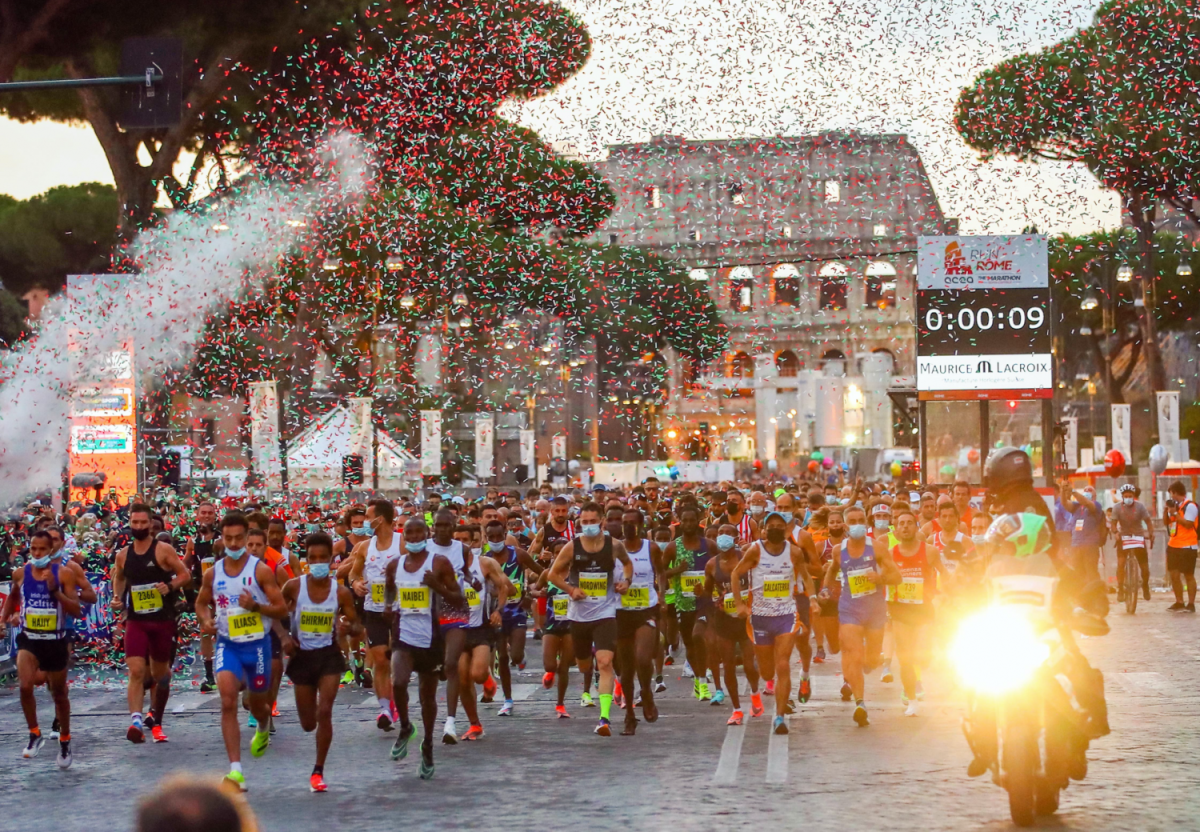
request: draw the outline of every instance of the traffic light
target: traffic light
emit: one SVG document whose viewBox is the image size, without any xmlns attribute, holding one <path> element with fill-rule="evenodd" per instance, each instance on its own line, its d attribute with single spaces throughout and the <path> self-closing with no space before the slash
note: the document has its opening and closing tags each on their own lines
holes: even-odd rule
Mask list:
<svg viewBox="0 0 1200 832">
<path fill-rule="evenodd" d="M 181 463 L 181 453 L 177 450 L 165 450 L 159 458 L 157 464 L 157 475 L 162 486 L 178 489 L 180 483 Z"/>
<path fill-rule="evenodd" d="M 343 486 L 361 486 L 364 481 L 364 461 L 362 456 L 358 454 L 350 454 L 342 457 L 342 480 Z"/>
</svg>

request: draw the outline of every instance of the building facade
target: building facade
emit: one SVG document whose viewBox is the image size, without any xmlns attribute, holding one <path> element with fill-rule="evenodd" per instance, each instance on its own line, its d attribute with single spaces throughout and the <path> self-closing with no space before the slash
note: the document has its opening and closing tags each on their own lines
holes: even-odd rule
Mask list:
<svg viewBox="0 0 1200 832">
<path fill-rule="evenodd" d="M 704 282 L 730 331 L 730 350 L 716 366 L 698 367 L 669 353 L 670 392 L 658 424 L 666 448 L 683 458 L 798 459 L 812 449 L 839 446 L 887 447 L 893 443 L 891 405 L 886 391 L 915 373 L 915 249 L 918 235 L 954 234 L 958 223 L 944 217 L 915 147 L 902 135 L 839 134 L 691 142 L 677 136 L 656 136 L 650 142 L 612 146 L 599 168 L 618 196 L 617 208 L 592 239 L 604 243 L 643 247 L 684 262 L 695 280 Z"/>
</svg>

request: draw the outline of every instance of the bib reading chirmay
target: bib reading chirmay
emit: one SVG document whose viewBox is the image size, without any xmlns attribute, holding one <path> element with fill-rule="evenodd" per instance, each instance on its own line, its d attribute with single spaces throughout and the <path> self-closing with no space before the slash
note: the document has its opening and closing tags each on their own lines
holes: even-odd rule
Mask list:
<svg viewBox="0 0 1200 832">
<path fill-rule="evenodd" d="M 763 599 L 786 599 L 790 597 L 790 581 L 787 577 L 773 576 L 764 578 L 763 585 Z"/>
<path fill-rule="evenodd" d="M 229 634 L 230 639 L 235 642 L 247 642 L 257 640 L 263 637 L 264 633 L 260 612 L 250 612 L 237 607 L 231 607 L 227 615 Z"/>
<path fill-rule="evenodd" d="M 697 591 L 702 584 L 705 578 L 705 573 L 702 571 L 686 571 L 680 577 L 680 584 L 681 592 L 684 597 L 691 598 L 695 597 Z"/>
<path fill-rule="evenodd" d="M 300 632 L 315 634 L 328 634 L 332 632 L 334 615 L 332 612 L 310 611 L 302 611 L 300 617 Z"/>
<path fill-rule="evenodd" d="M 555 617 L 564 619 L 568 614 L 568 598 L 565 596 L 557 596 L 552 599 L 552 606 Z"/>
<path fill-rule="evenodd" d="M 650 591 L 649 587 L 630 586 L 622 597 L 621 605 L 623 609 L 649 609 Z"/>
<path fill-rule="evenodd" d="M 45 609 L 26 607 L 24 611 L 24 627 L 27 632 L 45 634 L 57 631 L 58 613 L 56 609 Z"/>
<path fill-rule="evenodd" d="M 431 600 L 429 587 L 424 586 L 418 587 L 405 587 L 399 589 L 400 610 L 412 613 L 426 612 L 430 610 Z"/>
<path fill-rule="evenodd" d="M 593 598 L 605 598 L 607 595 L 608 581 L 608 577 L 607 573 L 581 573 L 579 577 L 578 586 L 581 591 L 588 597 Z"/>
<path fill-rule="evenodd" d="M 386 582 L 373 582 L 370 585 L 371 602 L 375 604 L 381 604 L 385 603 L 385 598 Z"/>
<path fill-rule="evenodd" d="M 846 573 L 848 584 L 852 598 L 862 597 L 868 595 L 873 594 L 877 591 L 876 586 L 868 576 L 871 570 L 863 569 L 850 571 Z"/>
<path fill-rule="evenodd" d="M 131 586 L 130 590 L 133 610 L 134 614 L 144 614 L 156 612 L 163 609 L 163 598 L 154 584 Z"/>
</svg>

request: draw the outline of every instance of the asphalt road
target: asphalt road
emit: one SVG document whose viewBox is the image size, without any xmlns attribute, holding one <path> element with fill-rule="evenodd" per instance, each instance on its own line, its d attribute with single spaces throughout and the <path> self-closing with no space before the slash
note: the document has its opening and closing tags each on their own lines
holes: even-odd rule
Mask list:
<svg viewBox="0 0 1200 832">
<path fill-rule="evenodd" d="M 279 731 L 263 759 L 251 759 L 242 734 L 249 798 L 265 832 L 450 828 L 686 830 L 695 829 L 945 830 L 1010 828 L 1005 793 L 985 778 L 970 781 L 964 774 L 970 756 L 960 730 L 963 707 L 947 672 L 929 672 L 921 716 L 903 717 L 899 685 L 870 680 L 867 693 L 872 725 L 859 730 L 840 697 L 837 659 L 814 668 L 815 698 L 791 718 L 788 737 L 772 736 L 768 717 L 749 720 L 744 728 L 726 728 L 729 709 L 695 701 L 674 667 L 656 725 L 640 724 L 635 738 L 593 736 L 597 710 L 580 708 L 573 674 L 569 721 L 554 718 L 552 693 L 540 689 L 534 661 L 518 679 L 516 715 L 497 718 L 497 704 L 481 706 L 486 737 L 477 743 L 435 747 L 436 779 L 418 780 L 416 754 L 397 764 L 387 757 L 393 736 L 374 727 L 375 708 L 362 691 L 343 688 L 335 709 L 335 736 L 326 771 L 330 792 L 313 796 L 306 787 L 313 756 L 313 738 L 299 730 L 289 689 L 281 693 Z M 1114 607 L 1111 635 L 1083 642 L 1084 650 L 1106 674 L 1112 735 L 1093 744 L 1089 778 L 1066 791 L 1059 814 L 1041 826 L 1062 829 L 1192 829 L 1200 827 L 1192 804 L 1199 775 L 1200 619 L 1167 613 L 1165 596 L 1157 595 L 1132 618 Z M 170 771 L 219 776 L 226 770 L 215 696 L 186 690 L 173 697 L 166 745 L 131 746 L 123 737 L 128 718 L 120 687 L 73 687 L 75 765 L 68 773 L 56 770 L 52 743 L 32 762 L 19 757 L 26 735 L 15 688 L 0 691 L 0 781 L 6 784 L 4 829 L 129 830 L 136 801 Z M 53 716 L 45 691 L 38 694 L 44 731 Z"/>
</svg>

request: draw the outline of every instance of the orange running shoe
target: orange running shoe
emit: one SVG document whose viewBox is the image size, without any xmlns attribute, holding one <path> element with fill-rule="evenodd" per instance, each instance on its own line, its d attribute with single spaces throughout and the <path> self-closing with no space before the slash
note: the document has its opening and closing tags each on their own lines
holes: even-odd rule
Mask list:
<svg viewBox="0 0 1200 832">
<path fill-rule="evenodd" d="M 164 743 L 168 742 L 168 738 L 161 726 L 156 724 L 151 730 L 152 737 L 155 743 Z"/>
<path fill-rule="evenodd" d="M 493 676 L 489 674 L 485 680 L 482 687 L 485 694 L 489 697 L 494 697 L 497 690 L 497 685 Z"/>
<path fill-rule="evenodd" d="M 764 711 L 761 694 L 755 692 L 752 696 L 752 717 L 759 717 L 763 715 Z"/>
<path fill-rule="evenodd" d="M 542 684 L 544 689 L 549 689 L 553 686 L 555 678 L 555 673 L 552 671 L 547 671 L 542 678 Z"/>
<path fill-rule="evenodd" d="M 272 702 L 272 709 L 271 716 L 280 718 L 281 714 L 277 706 L 277 702 Z"/>
<path fill-rule="evenodd" d="M 556 708 L 555 708 L 558 718 L 563 719 L 567 719 L 571 718 L 569 713 L 566 710 L 564 705 L 556 705 Z"/>
<path fill-rule="evenodd" d="M 742 710 L 735 710 L 727 721 L 727 725 L 743 725 L 744 715 Z"/>
<path fill-rule="evenodd" d="M 323 774 L 319 773 L 313 773 L 310 778 L 310 790 L 314 793 L 322 793 L 327 791 L 327 786 L 323 778 Z"/>
<path fill-rule="evenodd" d="M 144 743 L 144 734 L 140 724 L 135 723 L 130 725 L 127 731 L 127 739 L 131 742 L 137 744 Z"/>
<path fill-rule="evenodd" d="M 466 741 L 473 741 L 481 739 L 484 735 L 484 731 L 481 725 L 470 725 L 467 731 L 462 735 L 461 740 Z"/>
</svg>

